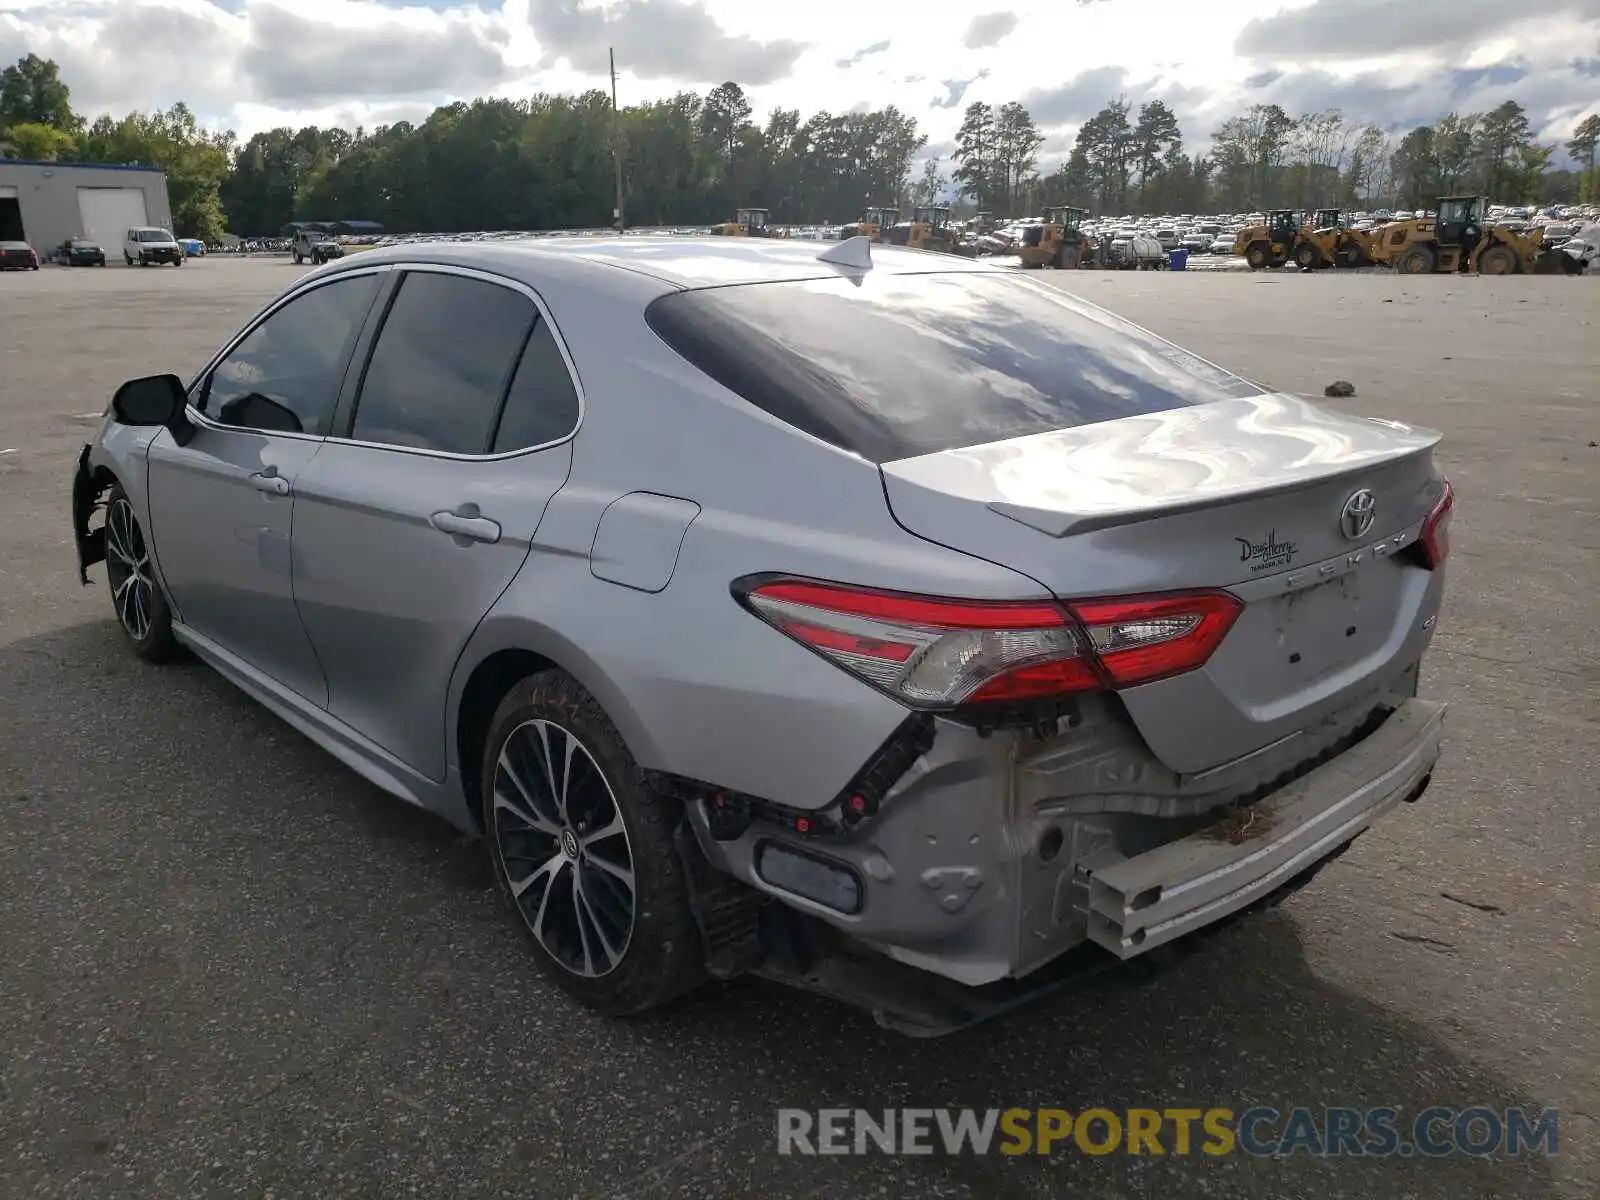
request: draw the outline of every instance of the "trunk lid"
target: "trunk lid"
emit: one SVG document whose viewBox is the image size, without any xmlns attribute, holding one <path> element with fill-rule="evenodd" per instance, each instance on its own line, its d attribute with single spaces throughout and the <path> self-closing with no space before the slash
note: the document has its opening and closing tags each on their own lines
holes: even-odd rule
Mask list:
<svg viewBox="0 0 1600 1200">
<path fill-rule="evenodd" d="M 1431 460 L 1437 432 L 1330 411 L 1292 396 L 1276 394 L 1231 399 L 883 463 L 886 498 L 897 521 L 919 537 L 1014 568 L 1065 599 L 1201 588 L 1226 588 L 1245 602 L 1244 611 L 1204 668 L 1118 693 L 1153 753 L 1175 772 L 1200 773 L 1368 706 L 1414 662 L 1430 636 L 1442 579 L 1397 550 L 1413 541 L 1442 490 Z"/>
</svg>

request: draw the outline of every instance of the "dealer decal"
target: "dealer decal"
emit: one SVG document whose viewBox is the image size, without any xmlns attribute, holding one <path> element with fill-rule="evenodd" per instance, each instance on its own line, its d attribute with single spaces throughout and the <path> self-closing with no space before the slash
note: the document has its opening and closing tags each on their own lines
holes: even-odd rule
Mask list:
<svg viewBox="0 0 1600 1200">
<path fill-rule="evenodd" d="M 1245 538 L 1234 538 L 1240 549 L 1240 562 L 1249 564 L 1252 573 L 1289 566 L 1298 552 L 1295 542 L 1277 541 L 1275 530 L 1271 530 L 1264 541 L 1254 542 Z"/>
</svg>

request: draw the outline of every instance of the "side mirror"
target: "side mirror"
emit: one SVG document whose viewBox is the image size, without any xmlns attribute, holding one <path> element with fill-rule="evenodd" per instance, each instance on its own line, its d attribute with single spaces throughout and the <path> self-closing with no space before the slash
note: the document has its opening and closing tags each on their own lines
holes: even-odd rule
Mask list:
<svg viewBox="0 0 1600 1200">
<path fill-rule="evenodd" d="M 187 444 L 195 429 L 186 416 L 187 393 L 181 380 L 176 375 L 166 374 L 130 380 L 119 387 L 113 397 L 111 410 L 119 423 L 136 427 L 162 426 L 169 429 L 179 444 Z"/>
</svg>

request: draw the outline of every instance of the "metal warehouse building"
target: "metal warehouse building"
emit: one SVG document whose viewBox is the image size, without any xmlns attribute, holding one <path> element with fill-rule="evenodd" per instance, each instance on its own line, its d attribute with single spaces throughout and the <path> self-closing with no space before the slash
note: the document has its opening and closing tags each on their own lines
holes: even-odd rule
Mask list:
<svg viewBox="0 0 1600 1200">
<path fill-rule="evenodd" d="M 26 240 L 43 257 L 69 238 L 83 237 L 97 242 L 106 250 L 108 261 L 117 261 L 126 231 L 135 226 L 156 226 L 173 230 L 165 172 L 156 167 L 12 160 L 0 158 L 0 240 Z"/>
</svg>

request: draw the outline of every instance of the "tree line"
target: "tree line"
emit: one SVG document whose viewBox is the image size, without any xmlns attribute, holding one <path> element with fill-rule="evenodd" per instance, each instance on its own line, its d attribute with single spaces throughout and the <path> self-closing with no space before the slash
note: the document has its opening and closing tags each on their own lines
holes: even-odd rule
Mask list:
<svg viewBox="0 0 1600 1200">
<path fill-rule="evenodd" d="M 1258 104 L 1214 129 L 1207 150 L 1187 153 L 1176 115 L 1159 99 L 1134 108 L 1124 97 L 1109 103 L 1080 127 L 1070 156 L 1052 173 L 1036 182 L 1029 197 L 1037 204 L 1085 202 L 1096 211 L 1121 214 L 1261 210 L 1275 207 L 1418 208 L 1445 194 L 1483 194 L 1500 203 L 1600 202 L 1600 173 L 1596 166 L 1600 113 L 1584 118 L 1564 147 L 1578 169 L 1550 169 L 1556 146 L 1537 142 L 1523 107 L 1510 99 L 1487 113 L 1448 113 L 1432 124 L 1416 127 L 1399 138 L 1376 125 L 1350 122 L 1337 107 L 1293 117 L 1276 104 Z M 964 162 L 981 153 L 983 125 L 983 105 L 970 106 L 954 156 Z"/>
<path fill-rule="evenodd" d="M 1114 99 L 1081 126 L 1068 158 L 1046 173 L 1038 165 L 1045 138 L 1023 103 L 968 105 L 948 160 L 928 156 L 919 175 L 910 170 L 927 143 L 914 118 L 894 107 L 841 114 L 778 109 L 758 124 L 743 89 L 735 82 L 614 111 L 603 91 L 515 100 L 484 99 L 441 106 L 425 119 L 352 131 L 312 126 L 263 131 L 240 143 L 233 132 L 203 129 L 187 106 L 87 121 L 76 112 L 55 62 L 30 54 L 0 72 L 0 151 L 22 159 L 148 164 L 165 168 L 175 224 L 186 236 L 268 235 L 294 219 L 365 219 L 397 232 L 598 227 L 611 221 L 615 199 L 613 136 L 621 149 L 628 226 L 703 224 L 730 217 L 739 205 L 765 205 L 778 222 L 848 221 L 870 204 L 908 206 L 954 196 L 995 213 L 1022 215 L 1056 202 L 1112 213 L 1248 211 L 1270 207 L 1418 206 L 1439 193 L 1479 191 L 1505 203 L 1600 200 L 1600 115 L 1587 117 L 1565 147 L 1578 169 L 1550 170 L 1554 147 L 1536 142 L 1523 108 L 1509 101 L 1488 113 L 1453 113 L 1399 136 L 1348 121 L 1337 108 L 1293 117 L 1276 105 L 1257 105 L 1217 127 L 1205 149 L 1187 149 L 1177 116 L 1159 99 L 1135 107 L 1125 98 Z"/>
</svg>

